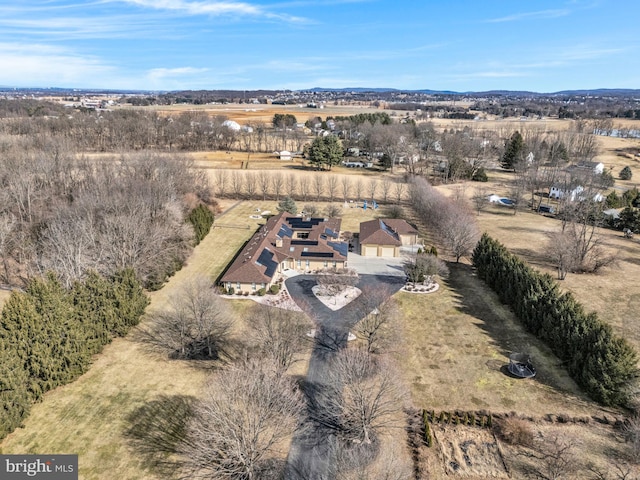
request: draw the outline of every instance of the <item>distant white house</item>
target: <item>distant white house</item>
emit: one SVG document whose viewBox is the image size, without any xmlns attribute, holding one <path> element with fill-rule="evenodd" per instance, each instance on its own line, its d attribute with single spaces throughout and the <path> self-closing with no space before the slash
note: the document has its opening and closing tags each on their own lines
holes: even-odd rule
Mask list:
<svg viewBox="0 0 640 480">
<path fill-rule="evenodd" d="M 595 174 L 602 174 L 604 171 L 604 164 L 601 162 L 590 162 L 585 161 L 577 163 L 576 168 L 582 170 L 589 171 Z"/>
<path fill-rule="evenodd" d="M 241 130 L 242 127 L 236 122 L 232 120 L 227 120 L 222 123 L 222 126 L 226 127 L 231 130 L 236 132 Z"/>
<path fill-rule="evenodd" d="M 585 190 L 583 186 L 579 185 L 572 189 L 566 189 L 562 187 L 558 186 L 552 186 L 548 197 L 558 199 L 568 198 L 569 201 L 580 201 L 585 200 Z M 604 200 L 604 196 L 601 193 L 597 192 L 593 195 L 592 200 L 596 202 L 601 202 Z"/>
<path fill-rule="evenodd" d="M 279 159 L 285 161 L 291 161 L 292 159 L 292 153 L 289 151 L 283 150 L 277 154 Z"/>
</svg>

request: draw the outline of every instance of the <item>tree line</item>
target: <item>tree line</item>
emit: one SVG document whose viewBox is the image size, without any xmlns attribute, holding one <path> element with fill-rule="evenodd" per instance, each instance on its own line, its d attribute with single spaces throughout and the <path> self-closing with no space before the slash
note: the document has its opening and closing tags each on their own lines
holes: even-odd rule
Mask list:
<svg viewBox="0 0 640 480">
<path fill-rule="evenodd" d="M 511 253 L 499 242 L 484 234 L 473 252 L 473 263 L 480 278 L 495 291 L 503 302 L 511 307 L 526 329 L 545 342 L 564 364 L 572 378 L 595 400 L 605 405 L 616 406 L 625 406 L 629 404 L 632 385 L 638 375 L 637 353 L 624 339 L 615 335 L 609 325 L 600 320 L 595 313 L 586 313 L 582 305 L 569 293 L 562 293 L 557 284 L 549 275 L 537 272 Z"/>
<path fill-rule="evenodd" d="M 157 288 L 183 263 L 194 243 L 194 229 L 184 222 L 189 212 L 200 205 L 215 206 L 204 171 L 194 169 L 190 160 L 177 154 L 163 154 L 142 152 L 90 159 L 80 155 L 63 140 L 38 137 L 20 140 L 3 137 L 0 142 L 3 160 L 0 169 L 0 283 L 21 287 L 32 277 L 50 270 L 56 272 L 66 287 L 93 270 L 108 276 L 119 270 L 132 267 L 147 288 Z M 199 237 L 207 227 L 202 223 Z"/>
<path fill-rule="evenodd" d="M 93 271 L 82 281 L 76 281 L 67 289 L 53 273 L 31 279 L 24 291 L 15 291 L 6 302 L 0 315 L 0 435 L 1 439 L 17 428 L 28 415 L 32 404 L 40 400 L 47 391 L 73 381 L 89 369 L 93 355 L 98 353 L 115 337 L 126 335 L 130 328 L 138 323 L 148 303 L 147 298 L 132 269 L 125 269 L 106 278 Z"/>
<path fill-rule="evenodd" d="M 463 195 L 448 198 L 434 188 L 423 178 L 414 178 L 410 186 L 410 201 L 413 208 L 419 218 L 434 236 L 436 241 L 458 262 L 461 258 L 466 257 L 471 253 L 479 237 L 479 230 L 476 220 Z"/>
<path fill-rule="evenodd" d="M 375 200 L 382 203 L 394 202 L 398 203 L 404 201 L 408 187 L 404 182 L 395 180 L 387 176 L 377 179 L 366 180 L 359 176 L 339 175 L 319 173 L 309 174 L 283 173 L 279 171 L 260 170 L 253 171 L 217 169 L 212 172 L 212 189 L 217 197 L 226 197 L 240 199 L 274 199 L 278 202 L 284 195 L 300 201 L 324 201 Z"/>
</svg>

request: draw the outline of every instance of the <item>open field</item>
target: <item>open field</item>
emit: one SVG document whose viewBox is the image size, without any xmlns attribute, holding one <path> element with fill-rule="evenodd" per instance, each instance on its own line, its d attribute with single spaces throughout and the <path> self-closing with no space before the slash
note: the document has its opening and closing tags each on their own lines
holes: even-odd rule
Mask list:
<svg viewBox="0 0 640 480">
<path fill-rule="evenodd" d="M 197 396 L 206 377 L 207 370 L 183 361 L 173 361 L 149 352 L 130 335 L 126 338 L 115 340 L 98 356 L 88 372 L 73 383 L 56 389 L 46 394 L 42 402 L 35 405 L 23 428 L 17 430 L 1 443 L 2 453 L 38 453 L 47 452 L 79 454 L 80 479 L 151 479 L 156 478 L 144 456 L 132 447 L 125 435 L 126 430 L 131 427 L 130 416 L 139 408 L 164 396 Z M 170 297 L 187 279 L 203 275 L 215 279 L 246 240 L 253 234 L 259 222 L 248 217 L 257 207 L 248 201 L 229 209 L 227 214 L 216 220 L 216 226 L 195 250 L 185 266 L 160 290 L 151 294 L 151 304 L 147 310 L 150 314 L 165 307 Z M 247 316 L 241 314 L 254 304 L 248 300 L 238 300 L 230 303 L 241 319 Z M 301 374 L 306 371 L 306 361 L 297 363 L 292 373 Z M 241 323 L 237 328 L 237 335 L 241 335 L 244 327 Z"/>
<path fill-rule="evenodd" d="M 402 316 L 399 320 L 403 342 L 395 354 L 415 406 L 436 412 L 467 411 L 476 412 L 484 410 L 498 415 L 511 414 L 524 418 L 532 432 L 557 433 L 575 444 L 573 456 L 580 466 L 593 462 L 605 468 L 612 455 L 624 453 L 628 447 L 622 442 L 612 426 L 598 424 L 593 417 L 612 419 L 621 413 L 600 407 L 585 396 L 544 344 L 526 332 L 513 315 L 473 273 L 469 265 L 451 265 L 451 277 L 442 283 L 439 292 L 427 295 L 396 294 Z M 521 447 L 508 445 L 496 439 L 490 431 L 481 428 L 450 425 L 434 425 L 432 429 L 435 442 L 434 448 L 421 448 L 421 463 L 432 479 L 459 478 L 523 478 L 526 465 Z M 511 352 L 529 352 L 539 372 L 535 378 L 526 380 L 513 378 L 504 371 Z M 581 419 L 578 423 L 558 424 L 558 416 L 564 419 Z"/>
<path fill-rule="evenodd" d="M 119 108 L 142 108 L 146 110 L 154 110 L 161 114 L 172 115 L 188 112 L 205 112 L 211 116 L 222 115 L 241 124 L 255 123 L 259 122 L 270 124 L 276 113 L 296 115 L 298 122 L 303 122 L 312 117 L 320 116 L 324 119 L 329 116 L 348 116 L 363 113 L 375 112 L 384 110 L 367 105 L 327 105 L 322 108 L 309 108 L 304 105 L 281 105 L 259 104 L 212 104 L 204 105 L 176 104 L 175 105 L 165 106 L 134 107 L 126 106 Z"/>
</svg>

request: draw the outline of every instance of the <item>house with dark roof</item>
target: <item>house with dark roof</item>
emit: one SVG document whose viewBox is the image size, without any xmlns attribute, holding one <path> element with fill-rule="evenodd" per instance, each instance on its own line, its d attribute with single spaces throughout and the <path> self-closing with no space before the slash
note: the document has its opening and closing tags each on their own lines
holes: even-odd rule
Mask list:
<svg viewBox="0 0 640 480">
<path fill-rule="evenodd" d="M 404 245 L 413 245 L 417 243 L 417 237 L 418 233 L 417 229 L 404 220 L 400 219 L 376 219 L 360 223 L 359 242 L 361 255 L 371 257 L 396 257 L 400 256 L 400 247 Z"/>
<path fill-rule="evenodd" d="M 280 278 L 284 272 L 290 269 L 303 272 L 316 271 L 328 268 L 346 268 L 348 244 L 340 239 L 341 218 L 306 218 L 293 216 L 289 213 L 284 212 L 270 218 L 253 236 L 231 264 L 221 278 L 220 282 L 228 290 L 232 288 L 236 292 L 254 292 L 262 288 L 267 289 Z"/>
</svg>

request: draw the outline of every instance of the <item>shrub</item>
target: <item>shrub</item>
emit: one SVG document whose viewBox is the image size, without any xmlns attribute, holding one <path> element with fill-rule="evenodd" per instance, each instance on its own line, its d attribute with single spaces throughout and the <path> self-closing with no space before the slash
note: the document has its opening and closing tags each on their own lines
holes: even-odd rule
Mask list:
<svg viewBox="0 0 640 480">
<path fill-rule="evenodd" d="M 471 176 L 472 181 L 484 182 L 488 182 L 488 177 L 484 168 L 480 168 L 473 174 L 472 178 Z"/>
<path fill-rule="evenodd" d="M 623 180 L 631 180 L 632 176 L 632 172 L 630 167 L 629 166 L 625 166 L 620 172 L 619 174 L 619 178 Z"/>
<path fill-rule="evenodd" d="M 261 288 L 257 290 L 257 295 L 260 296 L 264 296 L 266 294 L 266 290 L 265 288 Z"/>
<path fill-rule="evenodd" d="M 234 295 L 235 291 L 236 290 L 232 287 L 230 287 L 228 288 L 226 293 L 229 295 Z"/>
<path fill-rule="evenodd" d="M 424 410 L 423 414 L 424 432 L 425 430 L 424 439 L 425 443 L 427 447 L 431 447 L 433 444 L 433 436 L 432 436 L 430 424 L 427 418 L 427 412 L 425 411 Z"/>
<path fill-rule="evenodd" d="M 534 435 L 532 430 L 527 422 L 517 418 L 510 417 L 501 420 L 495 424 L 495 432 L 501 439 L 510 444 L 528 447 L 533 446 Z"/>
<path fill-rule="evenodd" d="M 269 292 L 274 295 L 279 293 L 280 289 L 280 285 L 276 284 L 274 284 L 269 288 Z"/>
</svg>

